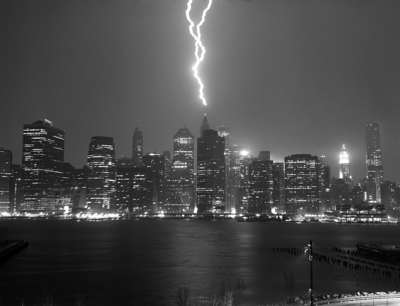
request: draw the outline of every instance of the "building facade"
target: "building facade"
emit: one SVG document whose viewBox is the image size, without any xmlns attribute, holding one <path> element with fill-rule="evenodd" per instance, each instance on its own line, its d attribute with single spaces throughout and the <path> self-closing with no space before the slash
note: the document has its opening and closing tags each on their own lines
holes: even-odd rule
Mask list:
<svg viewBox="0 0 400 306">
<path fill-rule="evenodd" d="M 231 199 L 230 190 L 231 190 L 230 186 L 230 182 L 229 178 L 230 174 L 230 146 L 229 137 L 230 135 L 228 126 L 218 126 L 217 128 L 218 134 L 219 136 L 224 138 L 225 140 L 225 149 L 224 153 L 225 159 L 225 192 L 226 206 L 226 210 L 227 212 L 231 212 L 235 211 L 235 207 L 230 200 Z"/>
<path fill-rule="evenodd" d="M 382 157 L 380 145 L 380 132 L 379 123 L 367 123 L 365 127 L 366 136 L 367 152 L 366 156 L 367 172 L 367 187 L 368 203 L 381 203 L 381 185 L 383 181 L 383 174 Z"/>
<path fill-rule="evenodd" d="M 116 208 L 119 213 L 135 213 L 156 212 L 153 204 L 154 194 L 154 177 L 151 169 L 144 167 L 122 166 L 117 168 L 116 181 Z"/>
<path fill-rule="evenodd" d="M 249 169 L 249 164 L 251 160 L 247 150 L 242 146 L 235 145 L 230 148 L 230 169 L 229 174 L 228 193 L 230 197 L 228 200 L 230 202 L 230 206 L 235 209 L 236 213 L 247 213 L 248 209 L 248 191 Z"/>
<path fill-rule="evenodd" d="M 254 159 L 249 163 L 248 200 L 248 213 L 257 214 L 270 213 L 273 203 L 273 161 L 266 159 Z"/>
<path fill-rule="evenodd" d="M 141 131 L 140 131 L 137 126 L 133 135 L 132 142 L 132 160 L 133 166 L 137 167 L 141 167 L 142 166 L 143 146 L 143 135 Z"/>
<path fill-rule="evenodd" d="M 164 204 L 164 200 L 165 178 L 166 180 L 165 173 L 165 159 L 163 155 L 155 153 L 147 153 L 143 158 L 143 162 L 144 166 L 150 171 L 154 185 L 153 201 L 154 211 L 157 212 L 163 210 Z"/>
<path fill-rule="evenodd" d="M 398 206 L 397 200 L 396 197 L 396 190 L 397 186 L 395 182 L 387 181 L 383 181 L 381 185 L 381 202 L 385 207 L 387 211 L 396 210 Z"/>
<path fill-rule="evenodd" d="M 60 196 L 62 185 L 63 168 L 64 158 L 64 138 L 65 134 L 63 130 L 53 127 L 52 122 L 46 119 L 43 121 L 37 121 L 31 124 L 25 124 L 23 130 L 23 155 L 22 166 L 23 170 L 22 185 L 22 190 L 23 198 L 20 207 L 20 211 L 56 211 L 64 209 L 63 205 L 60 200 Z"/>
<path fill-rule="evenodd" d="M 297 154 L 285 157 L 285 191 L 286 211 L 289 213 L 319 213 L 320 195 L 320 186 L 318 168 L 319 161 L 317 156 L 313 156 L 310 154 Z"/>
<path fill-rule="evenodd" d="M 353 183 L 353 181 L 350 172 L 350 167 L 349 156 L 347 152 L 344 144 L 343 143 L 342 149 L 339 156 L 339 179 L 343 179 L 345 183 L 349 185 L 349 187 L 352 187 Z"/>
<path fill-rule="evenodd" d="M 116 181 L 115 177 L 116 173 L 115 158 L 115 149 L 113 139 L 112 137 L 97 136 L 91 138 L 87 161 L 87 190 L 86 199 L 88 208 L 93 212 L 101 212 L 109 210 L 115 210 L 116 206 Z"/>
<path fill-rule="evenodd" d="M 183 212 L 194 211 L 195 195 L 194 172 L 194 138 L 190 131 L 186 128 L 181 128 L 174 136 L 174 144 L 173 159 L 167 172 L 167 176 L 165 192 L 164 210 L 168 212 Z"/>
<path fill-rule="evenodd" d="M 11 208 L 12 186 L 11 181 L 12 183 L 12 153 L 10 150 L 6 150 L 0 146 L 0 212 L 11 212 Z"/>
<path fill-rule="evenodd" d="M 281 213 L 285 212 L 285 180 L 284 167 L 284 163 L 276 162 L 273 165 L 273 203 L 274 207 L 276 207 L 278 212 Z"/>
<path fill-rule="evenodd" d="M 218 132 L 214 130 L 205 130 L 202 137 L 198 138 L 197 143 L 197 206 L 198 212 L 209 212 L 215 210 L 225 210 L 225 158 L 224 154 L 225 150 L 225 141 L 223 137 L 218 136 Z"/>
</svg>

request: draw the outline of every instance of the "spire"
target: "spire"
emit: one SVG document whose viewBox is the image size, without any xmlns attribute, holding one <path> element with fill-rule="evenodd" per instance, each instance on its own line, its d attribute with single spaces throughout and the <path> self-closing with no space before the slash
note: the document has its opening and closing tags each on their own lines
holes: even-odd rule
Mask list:
<svg viewBox="0 0 400 306">
<path fill-rule="evenodd" d="M 203 124 L 202 122 L 201 129 L 201 137 L 203 137 L 204 131 L 210 129 L 210 125 L 208 123 L 207 116 L 206 118 L 206 113 L 204 113 Z"/>
<path fill-rule="evenodd" d="M 349 164 L 349 156 L 347 152 L 346 151 L 345 145 L 343 144 L 341 153 L 340 154 L 339 159 L 340 157 L 339 164 Z"/>
</svg>

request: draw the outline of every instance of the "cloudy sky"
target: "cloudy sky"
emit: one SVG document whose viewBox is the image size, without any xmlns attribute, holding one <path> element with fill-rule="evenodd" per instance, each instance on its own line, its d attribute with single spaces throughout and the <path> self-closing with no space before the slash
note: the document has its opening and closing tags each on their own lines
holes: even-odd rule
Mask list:
<svg viewBox="0 0 400 306">
<path fill-rule="evenodd" d="M 254 156 L 261 150 L 270 150 L 274 160 L 281 162 L 286 155 L 302 153 L 327 156 L 333 175 L 338 176 L 338 157 L 342 144 L 346 144 L 350 157 L 352 175 L 357 181 L 365 175 L 365 157 L 366 151 L 364 127 L 366 122 L 380 122 L 385 180 L 400 182 L 400 118 L 400 1 L 378 0 L 214 0 L 202 30 L 203 42 L 207 49 L 205 60 L 200 68 L 208 104 L 206 111 L 212 129 L 222 124 L 230 127 L 231 144 L 245 145 Z M 114 136 L 117 157 L 131 155 L 131 137 L 136 126 L 144 133 L 144 152 L 172 150 L 173 136 L 185 124 L 195 137 L 199 136 L 204 109 L 198 97 L 198 87 L 191 70 L 194 60 L 194 42 L 189 33 L 185 14 L 186 0 L 0 0 L 0 97 L 1 101 L 0 146 L 13 151 L 15 163 L 21 163 L 23 124 L 46 118 L 66 132 L 65 160 L 80 168 L 85 164 L 90 138 L 94 136 Z M 193 19 L 199 20 L 200 14 L 207 4 L 207 0 L 194 0 Z"/>
</svg>

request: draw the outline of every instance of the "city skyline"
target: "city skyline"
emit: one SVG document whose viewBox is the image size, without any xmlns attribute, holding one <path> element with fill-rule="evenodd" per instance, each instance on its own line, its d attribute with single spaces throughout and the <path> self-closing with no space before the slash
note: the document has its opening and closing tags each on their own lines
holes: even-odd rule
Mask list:
<svg viewBox="0 0 400 306">
<path fill-rule="evenodd" d="M 329 1 L 323 2 L 303 1 L 299 4 L 286 1 L 215 1 L 203 29 L 208 54 L 200 73 L 207 86 L 208 105 L 205 109 L 197 97 L 197 88 L 190 70 L 193 60 L 193 46 L 184 14 L 185 2 L 171 1 L 138 1 L 134 3 L 116 2 L 112 4 L 80 2 L 63 3 L 41 2 L 1 3 L 2 44 L 0 48 L 2 72 L 1 95 L 4 112 L 1 122 L 0 146 L 13 152 L 13 163 L 22 164 L 22 125 L 47 118 L 58 128 L 65 130 L 65 161 L 79 168 L 86 164 L 88 143 L 93 136 L 114 137 L 116 157 L 131 156 L 133 131 L 138 127 L 144 137 L 144 153 L 173 151 L 173 135 L 181 128 L 186 127 L 198 139 L 204 111 L 213 130 L 222 125 L 230 127 L 230 145 L 246 146 L 254 157 L 261 151 L 270 150 L 272 160 L 282 162 L 285 156 L 300 154 L 325 155 L 333 176 L 337 177 L 340 148 L 344 143 L 350 158 L 351 174 L 355 183 L 366 175 L 366 151 L 364 125 L 369 122 L 378 122 L 380 126 L 382 159 L 385 180 L 400 182 L 400 174 L 397 158 L 400 147 L 400 139 L 397 135 L 400 125 L 396 115 L 400 113 L 399 99 L 400 27 L 397 15 L 400 5 L 397 1 Z"/>
</svg>

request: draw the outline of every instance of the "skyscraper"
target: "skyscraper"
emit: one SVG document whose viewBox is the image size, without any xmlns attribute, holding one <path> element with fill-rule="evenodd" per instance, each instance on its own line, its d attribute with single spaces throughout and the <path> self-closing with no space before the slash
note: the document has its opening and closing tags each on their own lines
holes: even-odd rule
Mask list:
<svg viewBox="0 0 400 306">
<path fill-rule="evenodd" d="M 248 178 L 248 167 L 251 160 L 246 149 L 241 146 L 235 145 L 230 148 L 230 167 L 228 191 L 230 198 L 228 201 L 230 202 L 230 206 L 236 210 L 236 212 L 245 213 L 247 212 L 247 200 Z"/>
<path fill-rule="evenodd" d="M 225 141 L 223 137 L 218 136 L 218 131 L 207 129 L 204 133 L 203 137 L 198 138 L 197 143 L 197 206 L 198 212 L 204 212 L 211 211 L 214 209 L 225 209 L 225 159 L 224 155 L 225 145 Z"/>
<path fill-rule="evenodd" d="M 180 128 L 174 136 L 174 145 L 173 160 L 173 164 L 175 168 L 185 168 L 193 172 L 194 168 L 194 137 L 187 128 Z"/>
<path fill-rule="evenodd" d="M 97 136 L 91 138 L 87 161 L 88 172 L 87 187 L 87 206 L 93 211 L 114 210 L 116 202 L 115 197 L 115 177 L 116 173 L 115 160 L 115 152 L 113 138 L 109 137 Z"/>
<path fill-rule="evenodd" d="M 68 163 L 64 163 L 63 180 L 63 188 L 61 200 L 67 205 L 72 207 L 74 209 L 83 208 L 86 204 L 86 167 L 79 169 L 77 169 Z"/>
<path fill-rule="evenodd" d="M 143 146 L 143 137 L 142 132 L 138 130 L 137 126 L 133 135 L 132 148 L 132 160 L 133 166 L 138 167 L 142 166 Z"/>
<path fill-rule="evenodd" d="M 230 181 L 229 179 L 230 171 L 230 156 L 229 137 L 230 135 L 228 126 L 219 126 L 217 127 L 218 135 L 224 138 L 225 140 L 225 149 L 224 153 L 225 159 L 225 181 L 226 183 L 225 188 L 226 210 L 226 211 L 231 212 L 235 207 L 230 200 L 231 196 L 229 192 L 231 189 L 229 185 Z"/>
<path fill-rule="evenodd" d="M 154 207 L 154 212 L 158 212 L 158 211 L 163 209 L 164 190 L 165 178 L 165 159 L 163 155 L 155 153 L 147 153 L 143 158 L 143 163 L 146 168 L 150 171 L 155 186 L 153 199 Z"/>
<path fill-rule="evenodd" d="M 285 157 L 285 188 L 286 212 L 291 213 L 307 212 L 310 213 L 318 213 L 320 200 L 319 180 L 318 165 L 319 161 L 317 156 L 313 156 L 310 154 L 297 154 Z"/>
<path fill-rule="evenodd" d="M 248 209 L 248 213 L 255 213 L 259 214 L 264 213 L 269 213 L 271 210 L 273 202 L 273 161 L 266 159 L 262 159 L 258 158 L 251 161 L 249 165 L 249 178 Z"/>
<path fill-rule="evenodd" d="M 9 212 L 11 207 L 11 182 L 12 152 L 1 147 L 0 148 L 0 212 Z"/>
<path fill-rule="evenodd" d="M 386 206 L 385 207 L 387 211 L 390 211 L 397 208 L 396 195 L 396 190 L 397 186 L 395 182 L 387 181 L 383 181 L 381 185 L 381 203 Z"/>
<path fill-rule="evenodd" d="M 155 185 L 153 181 L 154 177 L 152 169 L 144 167 L 123 166 L 121 167 L 117 167 L 116 184 L 116 195 L 117 201 L 116 208 L 118 212 L 155 212 L 153 202 Z"/>
<path fill-rule="evenodd" d="M 352 177 L 351 177 L 350 173 L 350 169 L 349 156 L 347 152 L 344 144 L 343 143 L 342 150 L 340 153 L 339 160 L 339 178 L 344 180 L 345 183 L 349 185 L 349 187 L 352 187 L 353 183 Z"/>
<path fill-rule="evenodd" d="M 273 163 L 273 199 L 274 207 L 276 207 L 277 208 L 279 213 L 283 213 L 285 210 L 285 184 L 284 167 L 284 163 L 280 162 L 275 162 L 277 163 Z"/>
<path fill-rule="evenodd" d="M 174 150 L 172 163 L 167 175 L 164 209 L 170 212 L 174 212 L 193 211 L 194 207 L 194 137 L 187 128 L 181 128 L 174 136 Z"/>
<path fill-rule="evenodd" d="M 373 203 L 381 203 L 381 184 L 383 181 L 383 177 L 382 156 L 380 146 L 380 134 L 379 123 L 367 123 L 365 127 L 366 136 L 367 152 L 366 156 L 367 172 L 367 190 L 368 202 Z"/>
<path fill-rule="evenodd" d="M 53 211 L 63 209 L 62 204 L 59 199 L 62 183 L 64 155 L 64 131 L 60 129 L 53 127 L 51 121 L 45 119 L 44 121 L 37 121 L 31 124 L 25 124 L 23 130 L 23 158 L 22 162 L 23 172 L 23 182 L 22 184 L 23 200 L 20 206 L 20 211 Z"/>
<path fill-rule="evenodd" d="M 204 114 L 203 121 L 201 127 L 201 134 L 200 132 L 201 137 L 203 137 L 204 131 L 210 129 L 210 124 L 209 126 L 208 121 L 206 115 L 207 114 Z"/>
</svg>

